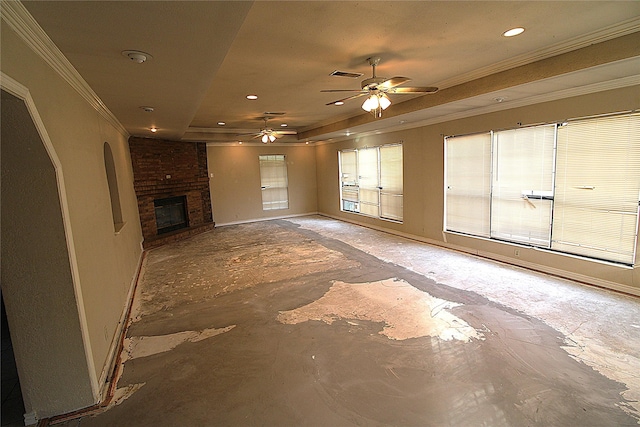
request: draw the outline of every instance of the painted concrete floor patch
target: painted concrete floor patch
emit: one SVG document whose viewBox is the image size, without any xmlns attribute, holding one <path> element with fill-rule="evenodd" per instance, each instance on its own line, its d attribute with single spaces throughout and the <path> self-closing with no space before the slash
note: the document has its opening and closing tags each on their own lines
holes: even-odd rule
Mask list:
<svg viewBox="0 0 640 427">
<path fill-rule="evenodd" d="M 406 281 L 394 277 L 383 281 L 360 283 L 348 283 L 336 281 L 325 295 L 311 303 L 293 310 L 281 311 L 277 318 L 281 323 L 296 324 L 315 319 L 330 324 L 339 319 L 350 320 L 363 320 L 377 322 L 384 322 L 385 326 L 380 333 L 393 340 L 402 340 L 427 336 L 439 338 L 446 341 L 453 340 L 468 342 L 472 339 L 484 339 L 483 334 L 447 310 L 462 305 L 437 298 L 412 286 Z"/>
<path fill-rule="evenodd" d="M 224 328 L 215 328 L 205 329 L 201 331 L 184 331 L 166 335 L 154 336 L 136 336 L 125 339 L 123 355 L 122 354 L 123 361 L 144 357 L 169 351 L 181 344 L 185 342 L 197 342 L 229 331 L 237 325 L 231 325 Z"/>
</svg>

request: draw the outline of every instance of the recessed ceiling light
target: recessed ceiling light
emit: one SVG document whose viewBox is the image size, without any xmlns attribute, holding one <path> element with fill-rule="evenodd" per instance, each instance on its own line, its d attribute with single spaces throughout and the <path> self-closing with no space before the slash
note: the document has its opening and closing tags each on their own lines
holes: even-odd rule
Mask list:
<svg viewBox="0 0 640 427">
<path fill-rule="evenodd" d="M 243 141 L 238 141 L 238 144 L 241 145 L 243 144 Z"/>
<path fill-rule="evenodd" d="M 222 121 L 220 121 L 216 123 L 220 126 L 222 126 L 226 125 L 226 123 Z"/>
<path fill-rule="evenodd" d="M 148 106 L 140 106 L 139 108 L 146 112 L 150 113 L 154 111 L 154 107 Z"/>
<path fill-rule="evenodd" d="M 304 143 L 308 145 L 309 143 L 309 141 L 307 141 Z"/>
<path fill-rule="evenodd" d="M 155 127 L 151 127 L 150 130 L 152 133 L 156 133 L 157 132 L 157 128 Z"/>
<path fill-rule="evenodd" d="M 498 102 L 496 103 L 501 103 L 505 101 L 507 99 L 504 97 L 497 97 L 493 99 L 495 100 L 494 101 Z"/>
<path fill-rule="evenodd" d="M 518 27 L 511 29 L 504 32 L 503 35 L 503 36 L 508 37 L 510 37 L 518 35 L 524 32 L 526 30 L 525 29 L 521 27 Z"/>
<path fill-rule="evenodd" d="M 283 127 L 287 127 L 289 125 L 285 123 L 283 123 L 279 126 Z"/>
<path fill-rule="evenodd" d="M 250 100 L 254 100 L 258 99 L 258 96 L 256 95 L 250 94 L 245 97 Z"/>
<path fill-rule="evenodd" d="M 344 105 L 344 102 L 342 101 L 337 101 L 333 104 L 339 106 Z"/>
</svg>

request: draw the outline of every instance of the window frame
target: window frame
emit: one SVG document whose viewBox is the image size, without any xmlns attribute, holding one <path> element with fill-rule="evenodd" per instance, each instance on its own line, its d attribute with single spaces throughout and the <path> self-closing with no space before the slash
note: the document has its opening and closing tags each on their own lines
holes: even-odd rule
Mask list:
<svg viewBox="0 0 640 427">
<path fill-rule="evenodd" d="M 520 191 L 522 199 L 534 207 L 539 204 L 550 203 L 549 236 L 548 243 L 540 244 L 497 236 L 494 232 L 494 179 L 497 174 L 497 153 L 496 136 L 501 132 L 524 130 L 532 127 L 510 129 L 498 131 L 482 132 L 466 135 L 453 135 L 444 137 L 444 188 L 443 231 L 487 240 L 504 242 L 521 246 L 528 246 L 554 253 L 572 256 L 597 261 L 632 267 L 636 264 L 639 234 L 640 204 L 640 171 L 640 167 L 635 167 L 640 161 L 640 153 L 636 129 L 640 128 L 640 112 L 622 112 L 593 117 L 580 118 L 558 123 L 535 126 L 539 127 L 546 126 L 553 127 L 553 152 L 545 162 L 552 162 L 551 177 L 551 190 L 534 188 Z M 615 136 L 605 135 L 611 139 L 616 139 L 618 129 L 626 137 L 617 149 L 627 155 L 632 160 L 623 159 L 629 164 L 623 177 L 618 180 L 623 183 L 631 182 L 625 193 L 611 195 L 605 191 L 608 202 L 603 206 L 598 206 L 602 212 L 616 213 L 614 209 L 618 197 L 625 197 L 627 209 L 624 214 L 630 217 L 624 232 L 619 230 L 619 236 L 609 240 L 609 234 L 598 239 L 593 233 L 599 232 L 604 233 L 605 226 L 612 220 L 609 215 L 594 215 L 594 221 L 601 221 L 591 228 L 591 234 L 583 235 L 574 231 L 572 236 L 577 236 L 579 243 L 568 249 L 556 241 L 563 222 L 558 215 L 559 206 L 556 202 L 562 192 L 566 192 L 569 187 L 558 182 L 558 175 L 570 173 L 559 169 L 560 136 L 566 126 L 590 126 L 589 121 L 612 119 L 621 118 L 619 128 L 615 128 Z M 450 169 L 454 168 L 451 162 L 451 144 L 457 139 L 478 137 L 478 141 L 487 134 L 491 134 L 491 162 L 489 198 L 489 216 L 488 223 L 489 235 L 474 232 L 472 227 L 466 227 L 457 221 L 451 212 L 450 197 L 456 197 L 455 192 L 451 192 L 451 178 Z M 602 148 L 603 137 L 592 136 L 596 132 L 582 132 L 580 137 L 570 142 L 580 149 L 578 156 L 584 156 L 583 150 L 593 150 L 591 161 L 597 163 L 607 156 L 612 148 Z M 592 163 L 590 168 L 574 160 L 573 170 L 588 169 L 590 180 L 609 179 L 608 166 L 605 162 L 598 175 L 590 175 L 595 168 Z M 605 249 L 595 249 L 588 246 L 589 241 L 594 239 L 599 242 L 606 240 L 615 242 L 608 246 L 600 245 Z M 593 209 L 586 205 L 574 205 L 574 209 L 582 210 Z M 623 156 L 619 154 L 614 160 L 622 162 Z M 575 179 L 575 175 L 568 175 L 570 179 Z M 579 219 L 570 218 L 574 223 Z M 521 160 L 530 160 L 523 156 Z"/>
<path fill-rule="evenodd" d="M 262 207 L 263 211 L 285 210 L 289 209 L 288 175 L 287 160 L 286 154 L 266 154 L 258 156 L 259 164 L 261 193 Z M 272 194 L 276 192 L 268 190 L 277 190 L 279 196 L 286 195 L 285 199 L 281 200 L 273 200 Z M 277 169 L 271 164 L 267 170 L 267 162 L 277 162 L 282 164 L 277 165 Z M 269 185 L 275 180 L 276 186 Z"/>
<path fill-rule="evenodd" d="M 339 192 L 339 198 L 340 211 L 403 224 L 404 174 L 404 148 L 403 141 L 370 147 L 354 148 L 338 150 Z M 400 179 L 400 191 L 386 192 L 382 186 L 383 176 L 386 180 L 388 176 L 383 170 L 386 166 L 382 162 L 381 150 L 393 147 L 400 147 L 399 175 Z M 375 159 L 376 170 L 367 172 L 374 172 L 375 178 L 375 185 L 369 185 L 365 188 L 361 185 L 364 163 L 360 161 L 360 152 L 369 154 L 369 150 L 375 150 L 376 161 Z M 383 200 L 390 194 L 401 199 L 399 208 L 396 203 L 395 211 L 401 214 L 393 214 L 393 206 L 383 206 Z M 349 162 L 349 172 L 345 172 L 345 156 L 354 153 L 355 161 Z M 346 178 L 354 178 L 350 175 L 355 167 L 355 180 Z M 373 214 L 372 206 L 376 208 L 377 213 Z M 363 207 L 370 210 L 363 213 Z M 367 181 L 371 180 L 369 175 Z"/>
</svg>

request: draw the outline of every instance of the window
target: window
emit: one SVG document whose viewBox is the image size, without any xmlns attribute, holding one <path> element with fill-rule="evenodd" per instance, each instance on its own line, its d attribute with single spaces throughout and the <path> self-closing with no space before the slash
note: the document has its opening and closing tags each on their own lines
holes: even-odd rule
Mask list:
<svg viewBox="0 0 640 427">
<path fill-rule="evenodd" d="M 380 158 L 380 217 L 385 218 L 402 221 L 403 217 L 403 170 L 402 145 L 386 145 L 379 148 Z"/>
<path fill-rule="evenodd" d="M 627 114 L 591 119 L 578 120 L 559 125 L 546 125 L 480 134 L 445 138 L 446 174 L 445 230 L 523 244 L 631 265 L 635 258 L 640 190 L 640 114 Z"/>
<path fill-rule="evenodd" d="M 554 227 L 552 248 L 566 252 L 630 264 L 634 262 L 638 219 L 640 183 L 640 114 L 636 114 L 570 122 L 558 129 L 558 146 L 556 188 L 553 221 Z"/>
<path fill-rule="evenodd" d="M 446 150 L 446 169 L 445 178 L 447 186 L 446 193 L 446 229 L 484 237 L 490 237 L 489 220 L 490 216 L 491 178 L 491 133 L 485 134 L 445 138 Z"/>
<path fill-rule="evenodd" d="M 553 171 L 555 132 L 555 125 L 549 126 L 538 126 L 498 132 L 493 133 L 493 170 L 491 186 L 491 237 L 498 239 L 545 247 L 549 247 L 553 186 Z"/>
<path fill-rule="evenodd" d="M 378 147 L 370 147 L 359 149 L 339 151 L 341 210 L 390 220 L 403 221 L 403 171 L 402 144 L 391 144 Z"/>
<path fill-rule="evenodd" d="M 261 155 L 259 158 L 260 165 L 261 185 L 263 210 L 267 210 L 288 209 L 288 183 L 286 161 L 285 155 Z"/>
</svg>

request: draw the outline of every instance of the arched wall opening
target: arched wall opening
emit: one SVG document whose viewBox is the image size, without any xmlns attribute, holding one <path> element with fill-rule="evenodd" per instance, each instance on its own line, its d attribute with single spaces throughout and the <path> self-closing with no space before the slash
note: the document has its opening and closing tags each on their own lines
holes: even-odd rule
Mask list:
<svg viewBox="0 0 640 427">
<path fill-rule="evenodd" d="M 81 408 L 93 404 L 94 400 L 75 294 L 71 263 L 67 243 L 56 170 L 31 116 L 31 112 L 23 100 L 2 89 L 1 100 L 1 206 L 0 230 L 1 234 L 1 284 L 26 413 L 25 420 L 30 421 L 59 413 L 62 408 Z"/>
</svg>

